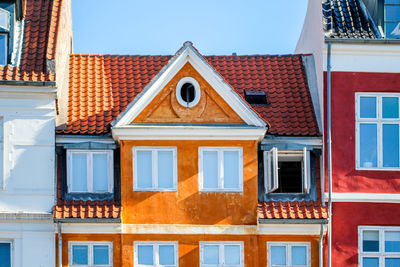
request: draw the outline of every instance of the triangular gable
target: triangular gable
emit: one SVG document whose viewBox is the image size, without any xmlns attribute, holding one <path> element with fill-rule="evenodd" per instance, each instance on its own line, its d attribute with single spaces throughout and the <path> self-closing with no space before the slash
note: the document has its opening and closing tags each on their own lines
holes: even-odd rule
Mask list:
<svg viewBox="0 0 400 267">
<path fill-rule="evenodd" d="M 242 121 L 248 125 L 262 127 L 266 127 L 266 124 L 241 96 L 240 97 L 199 53 L 193 46 L 191 42 L 185 42 L 184 45 L 170 61 L 160 72 L 132 102 L 128 106 L 124 112 L 119 115 L 112 125 L 114 127 L 126 126 L 136 121 L 140 121 L 139 117 L 146 113 L 146 108 L 155 98 L 169 83 L 187 63 L 207 82 L 224 101 L 229 109 L 233 110 L 236 115 Z M 169 96 L 166 95 L 160 95 L 160 98 Z M 148 113 L 146 115 L 152 115 Z M 238 120 L 234 122 L 240 122 Z"/>
</svg>

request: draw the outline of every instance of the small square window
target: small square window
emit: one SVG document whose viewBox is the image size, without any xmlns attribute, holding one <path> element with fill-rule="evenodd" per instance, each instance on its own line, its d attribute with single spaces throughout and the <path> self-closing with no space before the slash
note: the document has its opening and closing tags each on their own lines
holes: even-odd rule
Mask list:
<svg viewBox="0 0 400 267">
<path fill-rule="evenodd" d="M 12 259 L 12 254 L 11 256 L 12 248 L 12 243 L 8 241 L 0 241 L 0 266 L 5 267 L 11 267 Z"/>
<path fill-rule="evenodd" d="M 268 267 L 279 266 L 281 267 L 286 266 L 311 267 L 311 258 L 310 245 L 309 243 L 293 242 L 283 242 L 285 243 L 277 242 L 267 242 L 267 257 Z"/>
<path fill-rule="evenodd" d="M 134 243 L 134 267 L 141 267 L 148 266 L 146 267 L 155 266 L 165 266 L 174 267 L 179 266 L 178 251 L 178 242 L 143 242 L 139 241 Z"/>
<path fill-rule="evenodd" d="M 69 266 L 79 266 L 94 267 L 96 266 L 109 267 L 113 266 L 112 257 L 112 242 L 69 242 Z"/>
<path fill-rule="evenodd" d="M 243 242 L 200 242 L 200 267 L 223 267 L 227 266 L 234 267 L 240 267 L 244 266 L 244 257 Z"/>
</svg>

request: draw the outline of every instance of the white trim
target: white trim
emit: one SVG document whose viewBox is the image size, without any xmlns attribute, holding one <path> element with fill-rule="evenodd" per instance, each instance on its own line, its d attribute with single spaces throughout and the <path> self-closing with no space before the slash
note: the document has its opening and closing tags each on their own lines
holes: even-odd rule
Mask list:
<svg viewBox="0 0 400 267">
<path fill-rule="evenodd" d="M 135 241 L 134 244 L 134 266 L 136 267 L 155 266 L 153 267 L 164 266 L 166 265 L 160 265 L 159 262 L 159 246 L 165 245 L 174 246 L 174 263 L 176 263 L 172 265 L 168 265 L 168 267 L 178 267 L 179 265 L 179 261 L 178 242 L 176 241 Z M 138 263 L 138 246 L 152 246 L 153 248 L 153 265 L 143 265 Z"/>
<path fill-rule="evenodd" d="M 199 178 L 199 191 L 202 192 L 243 192 L 243 147 L 198 147 L 199 170 L 198 174 Z M 203 188 L 203 172 L 204 168 L 203 163 L 203 156 L 204 152 L 217 152 L 218 158 L 218 188 Z M 238 152 L 238 180 L 239 178 L 238 184 L 238 188 L 225 188 L 224 183 L 224 152 Z"/>
<path fill-rule="evenodd" d="M 196 80 L 194 78 L 190 77 L 183 77 L 178 83 L 176 89 L 176 97 L 179 103 L 180 104 L 184 107 L 189 108 L 196 106 L 200 100 L 201 94 L 200 86 Z M 194 87 L 195 93 L 195 97 L 193 101 L 189 103 L 183 100 L 181 96 L 181 91 L 182 87 L 185 83 L 189 83 L 193 85 Z"/>
<path fill-rule="evenodd" d="M 115 144 L 114 138 L 113 140 L 112 137 L 104 138 L 106 137 L 88 136 L 84 136 L 78 135 L 76 136 L 56 135 L 56 143 L 59 144 L 79 143 L 86 142 L 94 142 L 110 144 Z"/>
<path fill-rule="evenodd" d="M 292 137 L 274 137 L 267 135 L 264 138 L 261 143 L 262 145 L 279 144 L 293 144 L 305 146 L 322 147 L 323 144 L 322 137 L 308 137 L 304 138 Z"/>
<path fill-rule="evenodd" d="M 91 234 L 118 234 L 122 233 L 121 228 L 121 223 L 67 223 L 63 222 L 62 225 L 62 232 L 68 234 L 86 234 L 84 233 Z M 58 233 L 57 232 L 56 224 L 54 228 L 55 233 Z"/>
<path fill-rule="evenodd" d="M 133 173 L 133 191 L 177 191 L 177 148 L 175 147 L 132 147 L 132 151 Z M 158 151 L 172 152 L 173 156 L 173 167 L 172 165 L 173 173 L 173 188 L 158 188 Z M 137 151 L 147 151 L 152 153 L 152 188 L 139 188 L 137 184 L 138 184 L 138 178 L 137 169 L 138 171 L 137 162 Z"/>
<path fill-rule="evenodd" d="M 216 266 L 221 267 L 229 266 L 234 267 L 243 267 L 244 265 L 244 242 L 242 241 L 231 241 L 227 242 L 211 241 L 200 241 L 199 251 L 200 255 L 200 267 L 212 267 Z M 231 265 L 225 264 L 224 247 L 226 246 L 239 246 L 240 252 L 240 264 L 238 265 Z M 204 261 L 204 246 L 218 246 L 219 250 L 219 264 L 217 265 L 209 264 L 205 264 Z"/>
<path fill-rule="evenodd" d="M 332 201 L 335 202 L 361 202 L 382 203 L 400 203 L 400 194 L 372 193 L 332 193 Z M 326 201 L 328 201 L 329 197 L 328 193 L 324 194 Z"/>
<path fill-rule="evenodd" d="M 0 243 L 5 243 L 10 244 L 10 265 L 9 265 L 10 267 L 14 266 L 14 262 L 13 258 L 14 252 L 14 244 L 13 240 L 5 239 L 0 239 Z"/>
<path fill-rule="evenodd" d="M 113 150 L 92 150 L 72 149 L 68 149 L 67 152 L 67 181 L 68 193 L 112 193 L 113 191 L 114 176 L 113 173 Z M 73 184 L 72 173 L 73 164 L 72 166 L 72 158 L 73 154 L 86 154 L 87 164 L 87 191 L 72 191 Z M 108 178 L 108 187 L 107 191 L 94 191 L 93 186 L 93 181 L 94 177 L 93 172 L 94 165 L 93 164 L 93 154 L 104 154 L 107 156 Z"/>
<path fill-rule="evenodd" d="M 295 266 L 304 267 L 310 267 L 311 265 L 311 254 L 310 243 L 308 242 L 267 242 L 267 255 L 268 267 L 282 266 L 292 266 L 291 247 L 296 246 L 305 246 L 306 248 L 306 260 L 307 264 L 305 265 L 297 265 Z M 272 259 L 271 252 L 271 247 L 275 247 L 273 246 L 284 246 L 286 250 L 286 265 L 272 265 L 271 260 Z"/>
<path fill-rule="evenodd" d="M 69 266 L 79 266 L 84 267 L 82 266 L 93 267 L 109 267 L 113 266 L 113 243 L 111 242 L 97 241 L 69 241 L 68 244 L 68 260 Z M 75 246 L 87 246 L 88 248 L 88 264 L 86 265 L 82 265 L 78 264 L 78 265 L 73 264 L 73 258 L 72 247 Z M 100 246 L 108 246 L 109 261 L 109 265 L 94 265 L 94 258 L 93 247 L 96 246 Z"/>
</svg>

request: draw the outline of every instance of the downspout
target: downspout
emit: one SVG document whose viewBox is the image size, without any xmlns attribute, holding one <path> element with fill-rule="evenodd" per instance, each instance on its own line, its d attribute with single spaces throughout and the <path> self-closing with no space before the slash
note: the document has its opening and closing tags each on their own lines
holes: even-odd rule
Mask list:
<svg viewBox="0 0 400 267">
<path fill-rule="evenodd" d="M 323 236 L 324 228 L 324 224 L 321 224 L 320 232 L 319 243 L 319 267 L 323 267 Z"/>
<path fill-rule="evenodd" d="M 328 231 L 328 267 L 331 267 L 332 251 L 332 193 L 332 148 L 331 125 L 331 43 L 332 42 L 328 41 L 327 62 L 327 134 L 328 166 L 328 175 L 329 191 L 328 208 L 329 212 Z"/>
<path fill-rule="evenodd" d="M 58 232 L 58 266 L 61 267 L 62 267 L 62 238 L 61 223 L 59 220 L 57 224 Z"/>
</svg>

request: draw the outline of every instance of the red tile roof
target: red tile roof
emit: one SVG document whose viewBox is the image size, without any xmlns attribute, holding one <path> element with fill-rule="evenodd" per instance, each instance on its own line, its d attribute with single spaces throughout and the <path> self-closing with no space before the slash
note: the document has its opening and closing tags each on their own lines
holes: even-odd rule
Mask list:
<svg viewBox="0 0 400 267">
<path fill-rule="evenodd" d="M 56 219 L 65 219 L 69 218 L 82 219 L 95 219 L 93 218 L 102 219 L 113 219 L 120 218 L 121 212 L 121 204 L 112 200 L 96 201 L 74 201 L 76 200 L 68 201 L 62 201 L 60 200 L 54 208 L 53 211 L 53 217 Z"/>
<path fill-rule="evenodd" d="M 258 217 L 261 219 L 328 219 L 328 208 L 322 205 L 320 201 L 315 202 L 311 201 L 304 201 L 300 202 L 296 201 L 276 202 L 273 201 L 269 202 L 262 202 L 258 204 Z"/>
<path fill-rule="evenodd" d="M 102 55 L 70 55 L 70 79 L 67 123 L 58 128 L 57 134 L 103 134 L 109 132 L 110 124 L 144 88 L 161 69 L 165 66 L 172 56 L 124 56 Z M 205 58 L 236 91 L 243 96 L 246 89 L 266 91 L 268 104 L 258 104 L 251 105 L 260 116 L 271 125 L 269 134 L 288 136 L 315 136 L 320 135 L 313 108 L 301 55 L 274 56 L 270 55 L 255 55 L 251 56 L 206 56 Z"/>
<path fill-rule="evenodd" d="M 23 11 L 25 22 L 21 60 L 19 66 L 15 67 L 10 65 L 6 66 L 0 66 L 0 80 L 13 80 L 36 81 L 55 81 L 55 73 L 48 73 L 47 68 L 47 61 L 55 59 L 55 53 L 57 41 L 57 35 L 61 10 L 62 0 L 24 0 Z"/>
</svg>

